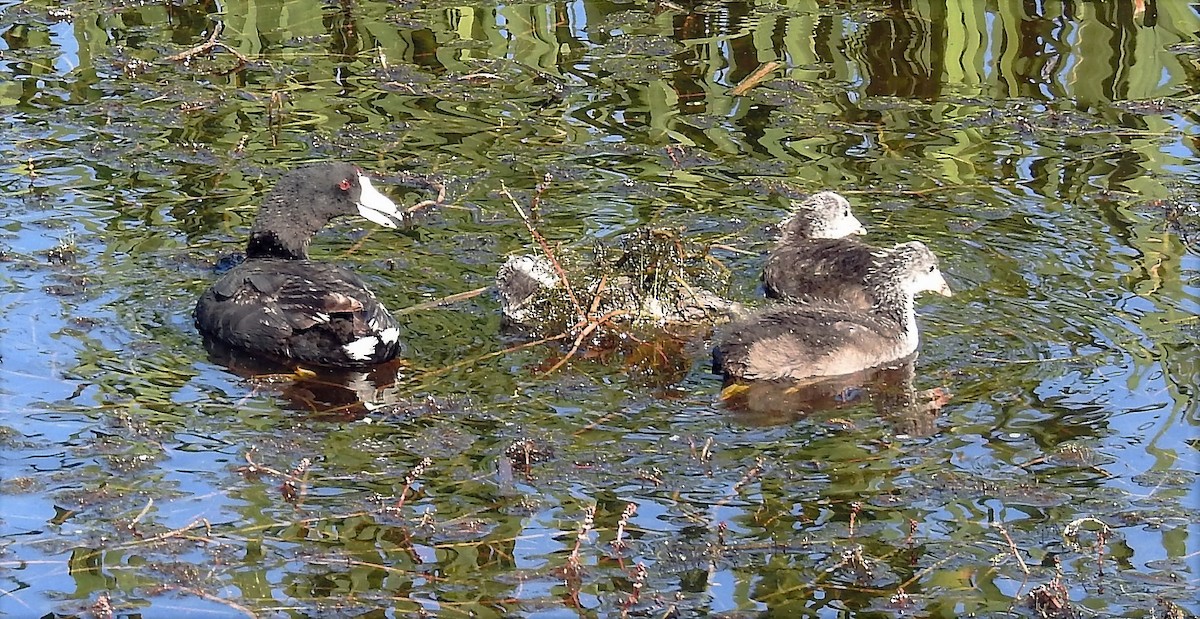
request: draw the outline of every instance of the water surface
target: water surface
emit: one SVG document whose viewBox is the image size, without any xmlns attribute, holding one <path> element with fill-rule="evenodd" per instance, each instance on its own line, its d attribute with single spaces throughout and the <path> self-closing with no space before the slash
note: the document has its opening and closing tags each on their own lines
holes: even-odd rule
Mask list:
<svg viewBox="0 0 1200 619">
<path fill-rule="evenodd" d="M 0 101 L 4 106 L 0 177 L 0 612 L 12 616 L 197 616 L 670 616 L 1183 616 L 1200 614 L 1198 337 L 1200 206 L 1195 197 L 1200 14 L 1185 2 L 1032 3 L 880 2 L 459 4 L 290 1 L 164 4 L 0 3 Z M 939 254 L 956 296 L 920 300 L 921 356 L 875 389 L 845 389 L 803 402 L 767 392 L 727 405 L 706 365 L 706 333 L 667 347 L 667 364 L 591 349 L 547 376 L 566 348 L 551 345 L 513 350 L 491 295 L 403 314 L 406 367 L 365 376 L 269 381 L 232 370 L 205 349 L 189 317 L 196 297 L 216 278 L 211 265 L 239 248 L 258 200 L 284 169 L 327 158 L 351 159 L 376 173 L 385 192 L 407 206 L 446 194 L 399 233 L 347 220 L 319 235 L 313 254 L 358 269 L 389 306 L 399 309 L 488 285 L 506 254 L 538 250 L 505 194 L 538 207 L 538 230 L 564 252 L 583 252 L 647 225 L 670 227 L 706 245 L 729 271 L 728 296 L 760 306 L 757 276 L 788 198 L 828 188 L 845 193 L 879 245 L 918 238 Z M 910 408 L 911 389 L 951 393 L 939 408 Z M 211 38 L 222 45 L 180 61 L 168 59 Z M 742 94 L 733 88 L 770 62 L 767 77 Z"/>
</svg>

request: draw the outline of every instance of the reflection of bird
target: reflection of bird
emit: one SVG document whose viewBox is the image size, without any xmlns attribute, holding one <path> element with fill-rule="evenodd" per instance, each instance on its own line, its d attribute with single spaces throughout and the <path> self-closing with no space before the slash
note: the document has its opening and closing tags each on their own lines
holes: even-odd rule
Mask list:
<svg viewBox="0 0 1200 619">
<path fill-rule="evenodd" d="M 400 359 L 365 367 L 311 367 L 297 368 L 294 363 L 275 360 L 228 346 L 211 338 L 205 338 L 205 345 L 211 362 L 244 379 L 255 389 L 270 392 L 279 396 L 277 400 L 296 412 L 333 420 L 357 420 L 369 414 L 375 415 L 403 401 L 402 394 L 404 390 L 400 375 L 408 366 Z"/>
<path fill-rule="evenodd" d="M 776 246 L 769 252 L 763 271 L 763 286 L 768 297 L 790 301 L 823 300 L 842 302 L 861 309 L 869 308 L 873 301 L 865 284 L 866 275 L 874 263 L 874 248 L 849 237 L 865 232 L 859 221 L 851 212 L 849 202 L 839 194 L 827 191 L 815 194 L 797 205 L 792 214 L 781 224 L 782 232 Z"/>
<path fill-rule="evenodd" d="M 307 247 L 313 235 L 336 217 L 357 213 L 378 224 L 394 228 L 399 214 L 394 203 L 374 189 L 361 170 L 347 163 L 310 165 L 285 175 L 263 201 L 252 228 L 244 262 L 229 271 L 199 298 L 195 311 L 195 324 L 204 335 L 222 344 L 267 357 L 323 366 L 356 367 L 371 365 L 393 359 L 399 352 L 399 325 L 356 274 L 342 267 L 308 260 Z"/>
<path fill-rule="evenodd" d="M 926 436 L 935 432 L 938 413 L 951 397 L 949 391 L 941 387 L 918 391 L 913 387 L 915 354 L 900 361 L 850 374 L 807 381 L 757 381 L 731 384 L 722 391 L 722 399 L 725 406 L 736 414 L 739 421 L 752 425 L 767 425 L 791 423 L 802 417 L 822 411 L 839 410 L 859 405 L 868 400 L 877 414 L 890 422 L 896 435 Z"/>
<path fill-rule="evenodd" d="M 919 337 L 915 319 L 914 298 L 921 291 L 935 291 L 947 296 L 951 293 L 938 267 L 937 258 L 921 242 L 909 242 L 881 251 L 867 277 L 867 285 L 874 302 L 867 311 L 831 301 L 779 306 L 762 311 L 732 325 L 720 340 L 714 351 L 714 369 L 729 378 L 750 380 L 803 379 L 852 373 L 900 359 L 915 352 Z"/>
</svg>

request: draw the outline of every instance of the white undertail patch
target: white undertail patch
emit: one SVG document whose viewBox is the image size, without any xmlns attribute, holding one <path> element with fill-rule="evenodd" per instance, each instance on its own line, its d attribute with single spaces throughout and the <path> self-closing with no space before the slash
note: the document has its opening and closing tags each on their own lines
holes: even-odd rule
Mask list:
<svg viewBox="0 0 1200 619">
<path fill-rule="evenodd" d="M 379 335 L 380 340 L 387 344 L 392 344 L 399 340 L 399 329 L 395 327 L 390 327 L 383 330 Z"/>
<path fill-rule="evenodd" d="M 343 346 L 343 349 L 346 353 L 348 357 L 354 360 L 363 361 L 371 359 L 375 352 L 380 340 L 375 336 L 369 336 L 360 338 Z"/>
</svg>

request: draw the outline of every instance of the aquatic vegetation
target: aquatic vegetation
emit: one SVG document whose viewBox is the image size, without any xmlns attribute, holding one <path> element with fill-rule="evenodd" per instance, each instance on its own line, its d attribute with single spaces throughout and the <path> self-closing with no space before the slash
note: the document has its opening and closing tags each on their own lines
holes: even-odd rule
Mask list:
<svg viewBox="0 0 1200 619">
<path fill-rule="evenodd" d="M 38 616 L 706 616 L 1193 616 L 1197 613 L 1196 362 L 1195 72 L 1200 18 L 1188 2 L 1001 3 L 621 3 L 465 5 L 448 1 L 260 4 L 27 2 L 0 7 L 0 155 L 0 443 L 5 447 L 0 520 L 0 608 Z M 757 279 L 789 200 L 827 188 L 847 194 L 881 246 L 919 239 L 937 253 L 956 297 L 921 304 L 921 354 L 908 366 L 852 386 L 729 394 L 707 370 L 708 332 L 621 323 L 613 312 L 698 287 L 744 305 L 762 305 Z M 212 267 L 241 248 L 256 205 L 284 170 L 327 159 L 348 159 L 378 174 L 380 190 L 411 212 L 397 234 L 350 226 L 322 231 L 313 257 L 352 266 L 404 320 L 402 364 L 345 374 L 251 367 L 204 348 L 189 316 L 197 296 L 217 279 Z M 490 285 L 508 255 L 548 255 L 512 206 L 515 198 L 575 286 L 547 345 L 507 335 Z"/>
</svg>

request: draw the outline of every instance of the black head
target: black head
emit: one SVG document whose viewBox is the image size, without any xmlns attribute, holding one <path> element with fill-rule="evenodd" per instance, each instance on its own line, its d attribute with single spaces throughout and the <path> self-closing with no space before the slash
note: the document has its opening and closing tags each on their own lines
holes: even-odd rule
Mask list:
<svg viewBox="0 0 1200 619">
<path fill-rule="evenodd" d="M 296 259 L 307 259 L 307 246 L 313 235 L 332 220 L 341 216 L 358 214 L 378 224 L 394 228 L 400 215 L 394 203 L 374 189 L 368 177 L 356 166 L 346 163 L 326 163 L 307 166 L 294 170 L 283 176 L 264 199 L 252 228 L 247 253 L 248 257 L 278 257 Z"/>
</svg>

